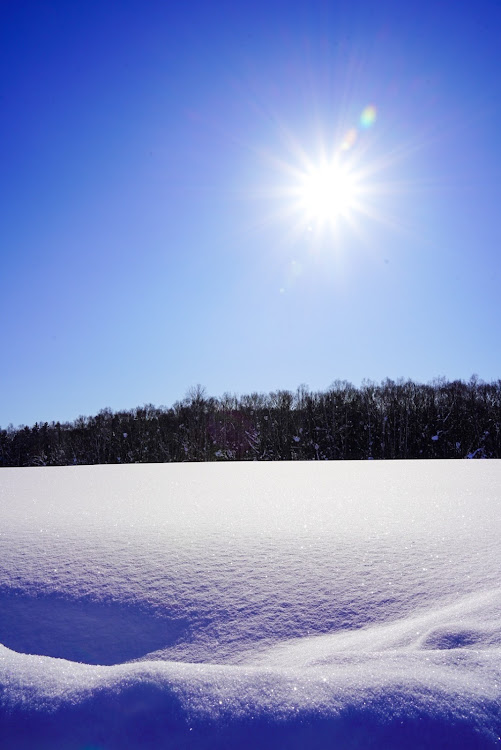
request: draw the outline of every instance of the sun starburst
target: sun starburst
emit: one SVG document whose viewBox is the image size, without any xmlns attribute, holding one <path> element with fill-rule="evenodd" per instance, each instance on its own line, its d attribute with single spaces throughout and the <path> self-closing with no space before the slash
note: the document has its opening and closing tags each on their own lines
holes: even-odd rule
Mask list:
<svg viewBox="0 0 501 750">
<path fill-rule="evenodd" d="M 346 165 L 342 164 L 337 157 L 330 161 L 322 163 L 318 166 L 313 166 L 302 175 L 297 189 L 299 207 L 305 214 L 307 221 L 313 221 L 322 224 L 335 224 L 340 218 L 346 218 L 355 209 L 357 198 L 357 181 L 355 173 Z"/>
</svg>

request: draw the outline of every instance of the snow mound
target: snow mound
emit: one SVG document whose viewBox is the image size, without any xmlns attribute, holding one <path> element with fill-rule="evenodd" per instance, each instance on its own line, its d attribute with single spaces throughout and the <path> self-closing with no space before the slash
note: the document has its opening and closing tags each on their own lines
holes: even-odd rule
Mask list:
<svg viewBox="0 0 501 750">
<path fill-rule="evenodd" d="M 501 461 L 320 464 L 238 464 L 5 470 L 0 476 L 1 527 L 0 536 L 0 747 L 24 750 L 87 750 L 181 748 L 411 748 L 495 748 L 501 745 L 501 590 L 499 586 Z"/>
</svg>

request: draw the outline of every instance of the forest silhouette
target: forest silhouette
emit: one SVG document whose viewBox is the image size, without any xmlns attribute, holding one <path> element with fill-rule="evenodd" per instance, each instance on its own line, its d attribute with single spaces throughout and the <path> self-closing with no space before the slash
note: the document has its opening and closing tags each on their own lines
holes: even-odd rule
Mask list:
<svg viewBox="0 0 501 750">
<path fill-rule="evenodd" d="M 346 381 L 335 381 L 326 391 L 312 392 L 303 384 L 294 392 L 286 390 L 244 395 L 225 394 L 218 398 L 207 395 L 205 388 L 199 385 L 189 390 L 185 398 L 170 407 L 149 405 L 115 412 L 108 408 L 91 417 L 80 416 L 72 422 L 37 423 L 32 426 L 9 427 L 0 430 L 0 466 L 28 466 L 236 460 L 291 460 L 501 458 L 501 380 L 489 384 L 473 376 L 468 382 L 437 379 L 428 384 L 389 379 L 377 384 L 365 380 L 359 388 Z"/>
</svg>

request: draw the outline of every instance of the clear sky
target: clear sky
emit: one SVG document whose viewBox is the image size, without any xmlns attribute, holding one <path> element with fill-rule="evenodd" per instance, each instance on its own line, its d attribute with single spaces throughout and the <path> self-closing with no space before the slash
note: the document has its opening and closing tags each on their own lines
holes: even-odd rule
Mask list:
<svg viewBox="0 0 501 750">
<path fill-rule="evenodd" d="M 115 410 L 149 403 L 170 405 L 198 382 L 212 395 L 295 388 L 301 383 L 323 390 L 333 381 L 408 377 L 421 382 L 437 377 L 468 379 L 474 372 L 487 381 L 501 378 L 501 77 L 500 73 L 501 5 L 497 2 L 315 1 L 161 2 L 138 0 L 5 0 L 0 11 L 0 425 L 70 420 L 108 406 Z"/>
</svg>

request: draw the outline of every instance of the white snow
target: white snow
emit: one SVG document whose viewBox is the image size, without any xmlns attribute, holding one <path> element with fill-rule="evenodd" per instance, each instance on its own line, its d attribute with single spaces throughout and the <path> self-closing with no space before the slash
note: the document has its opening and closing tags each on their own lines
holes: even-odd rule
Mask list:
<svg viewBox="0 0 501 750">
<path fill-rule="evenodd" d="M 19 749 L 260 748 L 489 748 L 501 745 L 501 629 L 500 540 L 501 461 L 483 461 L 316 462 L 179 464 L 8 469 L 0 471 L 0 700 L 0 747 Z"/>
</svg>

